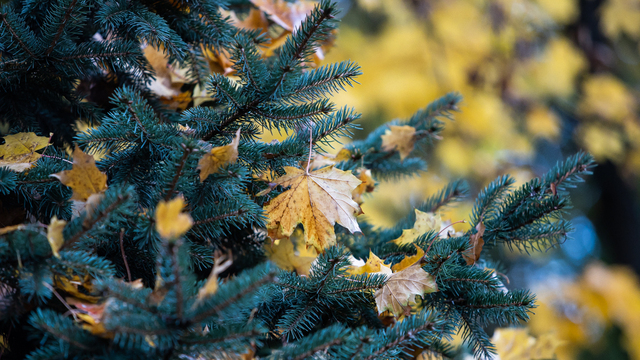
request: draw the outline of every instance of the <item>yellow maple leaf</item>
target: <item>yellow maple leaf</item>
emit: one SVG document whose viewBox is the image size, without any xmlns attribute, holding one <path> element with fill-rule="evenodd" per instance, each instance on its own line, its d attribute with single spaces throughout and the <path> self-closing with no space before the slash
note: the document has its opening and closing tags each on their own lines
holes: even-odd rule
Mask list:
<svg viewBox="0 0 640 360">
<path fill-rule="evenodd" d="M 405 269 L 390 275 L 382 288 L 376 291 L 375 295 L 375 299 L 379 314 L 389 309 L 396 317 L 403 314 L 407 315 L 410 310 L 409 303 L 414 301 L 416 295 L 421 295 L 437 291 L 437 285 L 434 278 L 428 273 L 422 269 L 420 262 L 417 262 Z"/>
<path fill-rule="evenodd" d="M 358 179 L 362 182 L 352 193 L 353 200 L 357 202 L 360 206 L 363 203 L 362 196 L 365 192 L 370 193 L 375 189 L 375 182 L 371 175 L 371 171 L 368 169 L 361 169 L 358 175 Z"/>
<path fill-rule="evenodd" d="M 351 198 L 351 193 L 361 182 L 349 171 L 343 171 L 330 166 L 310 172 L 293 167 L 285 167 L 286 175 L 272 181 L 276 184 L 291 188 L 270 201 L 264 208 L 269 218 L 267 226 L 270 237 L 274 240 L 291 235 L 298 224 L 303 224 L 306 245 L 315 247 L 318 252 L 322 252 L 325 248 L 335 244 L 336 240 L 334 229 L 335 222 L 353 232 L 361 231 L 355 217 L 361 211 L 359 205 Z"/>
<path fill-rule="evenodd" d="M 99 171 L 95 164 L 94 157 L 83 152 L 80 148 L 76 147 L 73 153 L 73 165 L 72 170 L 66 170 L 49 176 L 58 178 L 61 183 L 73 189 L 72 200 L 86 201 L 91 195 L 100 193 L 107 189 L 107 175 Z"/>
<path fill-rule="evenodd" d="M 382 142 L 382 149 L 386 151 L 391 151 L 396 150 L 399 152 L 401 160 L 403 160 L 413 151 L 416 138 L 416 128 L 407 125 L 401 126 L 394 126 L 392 125 L 386 130 L 384 135 L 381 136 Z"/>
<path fill-rule="evenodd" d="M 34 162 L 42 156 L 35 152 L 49 145 L 49 137 L 39 136 L 32 132 L 27 133 L 21 133 L 4 136 L 5 141 L 4 145 L 0 145 L 0 167 L 5 167 L 17 172 L 22 172 L 32 167 Z"/>
<path fill-rule="evenodd" d="M 166 202 L 162 200 L 158 203 L 155 214 L 155 220 L 156 230 L 163 239 L 168 240 L 173 240 L 185 234 L 190 229 L 193 224 L 193 221 L 190 215 L 182 212 L 185 203 L 183 198 L 180 196 Z"/>
<path fill-rule="evenodd" d="M 278 240 L 269 244 L 265 244 L 265 252 L 268 258 L 281 268 L 289 271 L 294 270 L 300 275 L 308 275 L 311 265 L 318 255 L 314 247 L 307 247 L 304 243 L 304 234 L 301 228 L 296 228 L 292 235 Z"/>
<path fill-rule="evenodd" d="M 379 258 L 370 250 L 369 258 L 365 264 L 362 260 L 358 260 L 351 256 L 350 257 L 351 266 L 347 269 L 347 273 L 351 275 L 370 274 L 374 274 L 372 273 L 391 275 L 392 271 L 390 267 L 384 263 L 384 261 Z"/>
<path fill-rule="evenodd" d="M 392 241 L 399 246 L 413 243 L 418 237 L 430 231 L 440 231 L 442 223 L 440 216 L 430 212 L 423 212 L 417 209 L 415 209 L 416 218 L 413 229 L 404 229 L 402 235 L 398 238 Z"/>
<path fill-rule="evenodd" d="M 64 243 L 63 230 L 67 223 L 65 220 L 58 220 L 56 215 L 52 218 L 47 230 L 47 238 L 49 242 L 52 249 L 52 252 L 55 257 L 60 257 L 58 251 Z"/>
<path fill-rule="evenodd" d="M 213 148 L 210 152 L 206 154 L 199 160 L 197 169 L 200 169 L 200 181 L 204 182 L 209 175 L 215 173 L 224 165 L 236 163 L 238 156 L 238 148 L 240 137 L 240 129 L 238 129 L 234 138 L 230 144 L 223 146 Z"/>
<path fill-rule="evenodd" d="M 422 260 L 423 257 L 425 253 L 423 249 L 414 244 L 414 246 L 416 249 L 416 254 L 412 256 L 405 256 L 405 258 L 400 262 L 396 264 L 391 269 L 395 272 L 401 271 L 405 269 Z"/>
</svg>

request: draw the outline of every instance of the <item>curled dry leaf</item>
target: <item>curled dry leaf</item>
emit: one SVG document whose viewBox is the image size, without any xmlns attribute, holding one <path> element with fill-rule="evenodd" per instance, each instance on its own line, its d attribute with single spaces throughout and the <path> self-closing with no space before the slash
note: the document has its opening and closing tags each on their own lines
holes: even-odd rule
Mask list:
<svg viewBox="0 0 640 360">
<path fill-rule="evenodd" d="M 418 237 L 430 231 L 440 231 L 442 223 L 440 216 L 430 212 L 423 212 L 415 208 L 416 219 L 414 223 L 414 227 L 411 229 L 404 229 L 402 235 L 398 238 L 392 241 L 399 246 L 413 243 Z"/>
<path fill-rule="evenodd" d="M 49 145 L 49 137 L 38 136 L 32 132 L 28 133 L 21 133 L 4 136 L 5 141 L 4 145 L 0 145 L 0 167 L 4 167 L 17 172 L 21 172 L 31 168 L 36 161 L 42 156 L 35 152 Z"/>
<path fill-rule="evenodd" d="M 375 292 L 375 299 L 379 314 L 389 309 L 396 317 L 403 314 L 407 314 L 410 310 L 409 303 L 413 302 L 416 295 L 421 295 L 437 291 L 437 287 L 434 277 L 422 269 L 421 262 L 417 262 L 402 271 L 396 272 L 389 276 L 384 286 Z"/>
<path fill-rule="evenodd" d="M 394 126 L 392 125 L 386 130 L 384 135 L 381 136 L 382 140 L 382 149 L 386 151 L 391 151 L 396 150 L 399 152 L 401 160 L 403 160 L 413 151 L 416 138 L 416 128 L 407 125 L 401 126 Z"/>
<path fill-rule="evenodd" d="M 483 236 L 486 229 L 484 224 L 481 220 L 476 227 L 477 232 L 470 236 L 469 242 L 471 247 L 462 253 L 463 258 L 465 259 L 468 265 L 472 265 L 479 260 L 484 243 Z"/>
<path fill-rule="evenodd" d="M 166 240 L 174 240 L 185 234 L 190 229 L 193 224 L 193 221 L 190 215 L 182 212 L 185 204 L 183 198 L 180 196 L 166 202 L 162 200 L 158 203 L 155 214 L 155 221 L 156 229 L 160 236 Z"/>
<path fill-rule="evenodd" d="M 301 169 L 290 167 L 285 167 L 286 175 L 274 180 L 275 184 L 290 188 L 270 201 L 264 208 L 269 218 L 267 229 L 272 240 L 280 239 L 291 235 L 299 223 L 303 225 L 306 245 L 315 247 L 318 252 L 323 252 L 324 248 L 334 245 L 336 241 L 334 229 L 335 222 L 353 232 L 361 231 L 355 217 L 361 212 L 359 205 L 351 198 L 351 193 L 361 182 L 348 171 L 343 171 L 330 166 L 308 173 Z"/>
<path fill-rule="evenodd" d="M 73 153 L 73 165 L 72 169 L 49 175 L 58 178 L 61 183 L 72 188 L 73 192 L 71 200 L 87 201 L 89 196 L 103 192 L 107 189 L 107 175 L 102 172 L 96 167 L 94 157 L 83 152 L 80 148 L 76 147 Z"/>
</svg>

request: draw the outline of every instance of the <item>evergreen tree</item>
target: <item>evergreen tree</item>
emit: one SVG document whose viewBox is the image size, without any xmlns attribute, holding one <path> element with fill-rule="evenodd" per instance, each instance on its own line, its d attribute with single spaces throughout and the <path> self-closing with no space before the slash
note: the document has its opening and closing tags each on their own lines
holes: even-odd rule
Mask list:
<svg viewBox="0 0 640 360">
<path fill-rule="evenodd" d="M 0 17 L 0 116 L 9 128 L 2 150 L 0 189 L 5 216 L 0 235 L 0 333 L 4 340 L 3 357 L 36 359 L 197 358 L 237 358 L 243 355 L 287 359 L 324 358 L 382 359 L 413 358 L 422 351 L 449 358 L 457 352 L 445 341 L 460 330 L 476 355 L 486 357 L 493 351 L 484 326 L 525 322 L 535 305 L 535 296 L 527 290 L 507 291 L 482 247 L 501 246 L 532 252 L 562 243 L 572 226 L 561 217 L 570 204 L 566 189 L 592 168 L 593 158 L 581 152 L 515 190 L 511 176 L 499 177 L 477 196 L 468 233 L 454 234 L 438 228 L 417 233 L 408 241 L 398 241 L 410 228 L 420 229 L 423 213 L 435 213 L 468 195 L 466 183 L 457 180 L 429 199 L 391 229 L 375 229 L 358 215 L 359 207 L 350 195 L 369 172 L 376 179 L 410 175 L 426 169 L 422 154 L 438 135 L 462 98 L 448 93 L 405 121 L 395 120 L 378 128 L 364 140 L 351 142 L 325 168 L 319 160 L 325 148 L 357 128 L 358 113 L 349 108 L 336 109 L 328 97 L 354 82 L 361 70 L 352 61 L 312 68 L 309 59 L 336 27 L 336 5 L 322 0 L 272 57 L 262 58 L 259 49 L 266 41 L 260 32 L 235 28 L 220 9 L 248 12 L 250 1 L 180 0 L 60 0 L 56 1 L 16 0 L 2 6 Z M 140 45 L 163 48 L 172 64 L 188 69 L 187 76 L 194 84 L 205 85 L 214 100 L 182 111 L 169 109 L 147 86 L 153 74 Z M 288 242 L 320 253 L 308 269 L 280 270 L 264 254 Z M 207 76 L 203 48 L 230 54 L 237 80 L 218 74 Z M 292 133 L 282 142 L 262 143 L 258 137 L 263 130 Z M 398 291 L 393 284 L 420 288 L 402 292 L 406 298 L 384 303 L 385 292 Z M 77 132 L 76 119 L 95 125 L 88 132 Z M 88 154 L 105 154 L 96 164 Z M 294 239 L 303 230 L 306 245 Z M 311 210 L 313 220 L 295 210 Z M 362 267 L 355 265 L 358 258 L 370 261 Z M 51 133 L 53 145 L 45 146 Z M 300 188 L 307 198 L 298 198 Z"/>
</svg>

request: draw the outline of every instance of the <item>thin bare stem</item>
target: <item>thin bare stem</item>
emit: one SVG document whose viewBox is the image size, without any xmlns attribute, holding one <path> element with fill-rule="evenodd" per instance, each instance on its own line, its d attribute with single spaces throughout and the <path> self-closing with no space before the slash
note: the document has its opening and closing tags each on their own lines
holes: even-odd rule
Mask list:
<svg viewBox="0 0 640 360">
<path fill-rule="evenodd" d="M 43 280 L 43 285 L 53 292 L 52 293 L 63 303 L 63 304 L 69 311 L 72 315 L 76 321 L 78 320 L 74 310 L 70 306 L 58 292 L 49 284 L 44 281 Z"/>
<path fill-rule="evenodd" d="M 457 223 L 465 223 L 465 220 L 462 220 L 454 222 L 443 229 L 441 229 L 439 233 L 437 235 L 430 243 L 426 251 L 425 252 L 425 256 L 426 256 L 435 240 L 439 237 L 440 234 L 448 228 Z"/>
<path fill-rule="evenodd" d="M 309 154 L 308 161 L 305 173 L 307 175 L 309 175 L 309 169 L 310 167 L 313 149 L 313 130 L 314 129 L 310 128 L 310 133 L 309 138 L 310 136 Z"/>
<path fill-rule="evenodd" d="M 124 249 L 123 242 L 125 229 L 121 227 L 120 237 L 119 237 L 121 253 L 123 259 L 127 274 L 129 282 L 133 281 L 132 280 L 130 269 L 128 264 L 126 255 Z"/>
<path fill-rule="evenodd" d="M 44 157 L 50 158 L 63 161 L 69 163 L 69 164 L 73 164 L 73 162 L 59 157 L 47 155 L 42 154 L 41 156 Z"/>
</svg>

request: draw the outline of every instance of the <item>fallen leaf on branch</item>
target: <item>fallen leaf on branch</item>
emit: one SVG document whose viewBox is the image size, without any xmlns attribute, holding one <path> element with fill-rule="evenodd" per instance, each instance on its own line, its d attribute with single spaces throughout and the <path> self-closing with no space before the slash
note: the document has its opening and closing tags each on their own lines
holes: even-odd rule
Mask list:
<svg viewBox="0 0 640 360">
<path fill-rule="evenodd" d="M 77 146 L 73 153 L 73 165 L 72 170 L 66 170 L 49 176 L 58 178 L 61 183 L 72 188 L 73 192 L 71 200 L 86 201 L 91 195 L 100 193 L 107 189 L 107 175 L 101 172 L 96 166 L 93 156 L 85 153 Z"/>
<path fill-rule="evenodd" d="M 265 252 L 268 258 L 276 264 L 280 268 L 288 271 L 295 270 L 298 275 L 308 275 L 311 265 L 318 255 L 314 247 L 307 247 L 304 242 L 304 232 L 299 228 L 296 229 L 291 236 L 277 240 L 277 245 L 273 240 L 271 244 L 265 244 Z"/>
<path fill-rule="evenodd" d="M 476 228 L 477 232 L 470 236 L 469 242 L 471 247 L 463 252 L 462 256 L 466 261 L 468 265 L 472 265 L 479 260 L 484 243 L 483 237 L 486 227 L 482 221 L 477 224 Z"/>
<path fill-rule="evenodd" d="M 155 220 L 156 230 L 160 236 L 166 240 L 173 240 L 185 234 L 190 229 L 193 224 L 193 221 L 190 215 L 182 212 L 185 203 L 183 198 L 180 196 L 166 202 L 162 200 L 158 203 L 155 214 Z"/>
<path fill-rule="evenodd" d="M 344 171 L 331 167 L 327 167 L 308 173 L 304 170 L 292 167 L 285 167 L 286 175 L 274 180 L 275 184 L 290 188 L 270 201 L 264 208 L 269 218 L 267 226 L 270 237 L 274 240 L 290 236 L 298 224 L 303 224 L 306 245 L 315 247 L 318 252 L 323 252 L 325 248 L 334 245 L 336 241 L 334 229 L 335 222 L 342 225 L 351 232 L 359 232 L 360 229 L 355 216 L 361 212 L 359 205 L 352 199 L 351 193 L 361 182 L 348 171 Z"/>
<path fill-rule="evenodd" d="M 17 172 L 22 172 L 32 167 L 34 163 L 42 156 L 35 152 L 49 145 L 49 137 L 38 136 L 32 132 L 28 133 L 21 133 L 4 136 L 5 141 L 4 145 L 0 145 L 0 167 L 4 167 Z"/>
<path fill-rule="evenodd" d="M 391 269 L 395 272 L 401 271 L 411 266 L 417 262 L 421 261 L 425 253 L 423 249 L 414 244 L 414 246 L 416 249 L 416 254 L 412 256 L 405 256 L 405 258 L 400 262 L 396 264 Z"/>
<path fill-rule="evenodd" d="M 386 130 L 384 135 L 381 136 L 382 142 L 382 149 L 385 151 L 389 151 L 398 150 L 402 162 L 413 150 L 416 139 L 415 134 L 417 130 L 413 127 L 407 125 L 401 126 L 394 126 L 392 125 Z"/>
<path fill-rule="evenodd" d="M 393 270 L 371 251 L 370 250 L 369 258 L 365 264 L 364 261 L 356 259 L 351 255 L 349 259 L 351 263 L 351 265 L 347 272 L 349 275 L 372 274 L 382 274 L 391 275 Z"/>
<path fill-rule="evenodd" d="M 430 231 L 440 231 L 442 223 L 440 216 L 430 212 L 423 212 L 415 208 L 416 219 L 414 223 L 414 227 L 411 229 L 404 229 L 402 235 L 398 238 L 392 241 L 399 246 L 413 243 L 418 237 Z"/>
<path fill-rule="evenodd" d="M 58 220 L 56 215 L 52 218 L 47 230 L 47 238 L 50 244 L 52 251 L 53 255 L 58 258 L 60 257 L 58 251 L 64 243 L 63 230 L 67 223 L 65 220 Z"/>
<path fill-rule="evenodd" d="M 384 286 L 375 292 L 375 299 L 379 314 L 389 309 L 396 317 L 403 314 L 407 315 L 410 310 L 409 303 L 414 301 L 416 295 L 421 295 L 437 291 L 437 287 L 434 277 L 422 269 L 420 261 L 403 270 L 396 272 L 389 276 Z"/>
<path fill-rule="evenodd" d="M 240 137 L 240 129 L 238 129 L 234 138 L 230 144 L 223 146 L 213 148 L 210 152 L 206 154 L 199 160 L 197 169 L 200 169 L 200 181 L 204 182 L 209 175 L 217 172 L 223 166 L 235 163 L 238 157 L 238 148 Z"/>
</svg>

